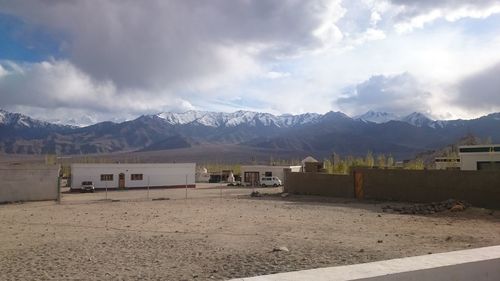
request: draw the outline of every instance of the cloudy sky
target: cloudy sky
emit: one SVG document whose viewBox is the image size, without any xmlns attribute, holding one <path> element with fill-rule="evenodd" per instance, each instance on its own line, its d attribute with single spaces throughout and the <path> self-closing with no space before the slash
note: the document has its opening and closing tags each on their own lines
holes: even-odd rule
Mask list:
<svg viewBox="0 0 500 281">
<path fill-rule="evenodd" d="M 23 113 L 42 119 L 89 123 L 104 120 L 126 120 L 140 115 L 167 111 L 182 112 L 190 109 L 231 112 L 241 110 L 268 112 L 275 114 L 338 111 L 351 115 L 361 114 L 369 110 L 386 111 L 402 115 L 417 111 L 438 119 L 471 118 L 500 110 L 500 1 L 486 0 L 419 0 L 348 0 L 254 0 L 152 0 L 148 1 L 122 0 L 15 0 L 0 0 L 0 108 Z"/>
</svg>

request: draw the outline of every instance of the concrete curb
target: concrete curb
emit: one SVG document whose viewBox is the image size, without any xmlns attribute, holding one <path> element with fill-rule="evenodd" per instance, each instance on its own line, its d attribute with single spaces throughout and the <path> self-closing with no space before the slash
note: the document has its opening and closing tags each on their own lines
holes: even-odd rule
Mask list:
<svg viewBox="0 0 500 281">
<path fill-rule="evenodd" d="M 442 253 L 388 260 L 368 263 L 315 269 L 236 279 L 232 279 L 232 281 L 300 281 L 308 280 L 325 281 L 336 281 L 359 280 L 369 281 L 396 280 L 436 280 L 464 281 L 469 280 L 484 281 L 490 281 L 500 280 L 500 246 L 495 246 Z"/>
</svg>

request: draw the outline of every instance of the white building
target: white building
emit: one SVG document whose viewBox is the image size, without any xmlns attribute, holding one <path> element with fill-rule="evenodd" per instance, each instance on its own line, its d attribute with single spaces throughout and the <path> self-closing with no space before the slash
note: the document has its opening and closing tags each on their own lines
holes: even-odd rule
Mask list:
<svg viewBox="0 0 500 281">
<path fill-rule="evenodd" d="M 140 163 L 136 164 L 71 164 L 71 189 L 79 189 L 83 181 L 90 181 L 94 184 L 95 188 L 122 188 L 120 189 L 147 187 L 186 187 L 195 187 L 195 163 Z"/>
<path fill-rule="evenodd" d="M 490 145 L 474 145 L 460 146 L 459 149 L 460 162 L 461 170 L 500 170 L 500 144 L 494 144 Z"/>
<path fill-rule="evenodd" d="M 284 182 L 286 180 L 284 174 L 284 169 L 291 169 L 292 172 L 300 172 L 302 166 L 280 166 L 258 165 L 241 165 L 241 172 L 242 182 L 253 184 L 259 183 L 261 177 L 268 177 L 275 176 Z"/>
</svg>

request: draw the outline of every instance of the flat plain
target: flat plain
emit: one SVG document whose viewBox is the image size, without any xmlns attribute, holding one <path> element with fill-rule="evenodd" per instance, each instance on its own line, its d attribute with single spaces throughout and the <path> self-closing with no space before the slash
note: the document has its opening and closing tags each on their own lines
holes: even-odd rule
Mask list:
<svg viewBox="0 0 500 281">
<path fill-rule="evenodd" d="M 259 197 L 250 197 L 251 188 L 215 188 L 208 187 L 187 190 L 176 189 L 142 190 L 87 193 L 64 193 L 61 205 L 54 202 L 40 202 L 0 205 L 0 280 L 220 280 L 289 271 L 359 263 L 500 244 L 500 211 L 472 208 L 457 213 L 445 212 L 428 215 L 404 215 L 381 212 L 386 202 L 360 202 L 353 200 L 291 195 L 285 198 L 279 196 L 280 188 L 257 190 L 270 195 Z"/>
</svg>

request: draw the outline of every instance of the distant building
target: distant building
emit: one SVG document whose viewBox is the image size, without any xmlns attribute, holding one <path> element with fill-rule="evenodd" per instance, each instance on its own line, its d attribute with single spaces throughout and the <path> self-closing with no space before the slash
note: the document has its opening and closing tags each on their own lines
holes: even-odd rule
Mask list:
<svg viewBox="0 0 500 281">
<path fill-rule="evenodd" d="M 308 156 L 301 161 L 302 166 L 305 166 L 305 163 L 316 163 L 320 162 L 311 156 Z"/>
<path fill-rule="evenodd" d="M 241 172 L 242 182 L 250 184 L 258 184 L 261 177 L 270 177 L 275 176 L 284 182 L 286 180 L 285 177 L 284 169 L 289 169 L 293 172 L 300 172 L 302 166 L 280 166 L 258 165 L 242 165 L 241 168 Z"/>
<path fill-rule="evenodd" d="M 436 157 L 435 160 L 435 169 L 440 170 L 456 169 L 460 169 L 460 158 L 458 157 Z"/>
<path fill-rule="evenodd" d="M 459 148 L 460 164 L 461 170 L 495 170 L 500 171 L 500 144 L 492 144 L 490 145 L 472 145 L 460 146 Z"/>
<path fill-rule="evenodd" d="M 152 163 L 130 164 L 71 164 L 71 189 L 79 189 L 82 182 L 91 181 L 96 188 L 117 188 L 122 189 L 148 187 L 186 187 L 195 187 L 195 163 Z"/>
<path fill-rule="evenodd" d="M 318 172 L 323 168 L 323 164 L 324 163 L 320 162 L 311 156 L 308 156 L 301 161 L 301 166 L 302 166 L 300 171 L 303 172 Z"/>
<path fill-rule="evenodd" d="M 235 179 L 234 174 L 232 170 L 223 170 L 219 172 L 213 172 L 209 174 L 209 181 L 207 181 L 211 183 L 228 182 L 234 182 Z M 231 177 L 232 175 L 232 179 Z"/>
<path fill-rule="evenodd" d="M 195 179 L 196 182 L 209 182 L 210 176 L 207 169 L 204 167 L 201 167 L 197 168 L 195 176 L 196 176 Z"/>
</svg>

